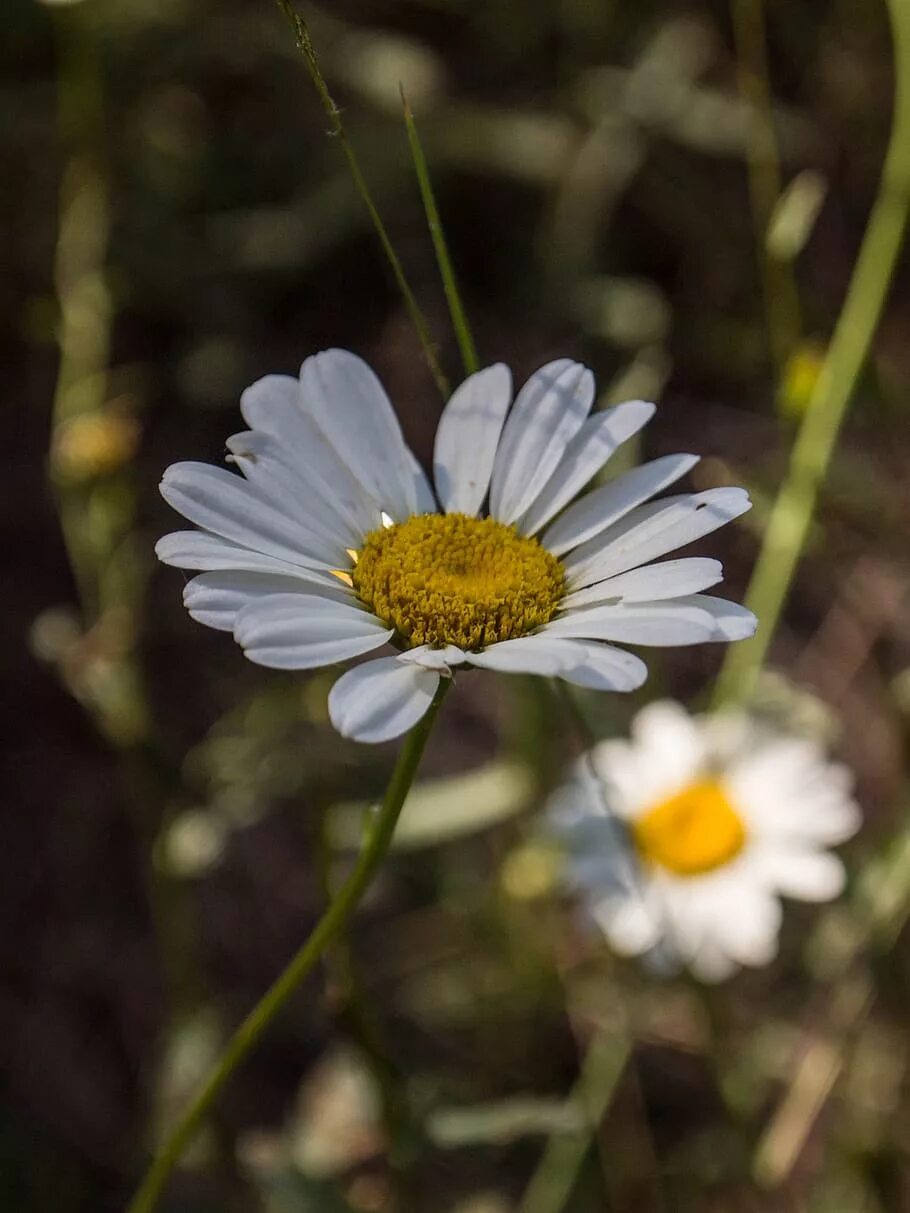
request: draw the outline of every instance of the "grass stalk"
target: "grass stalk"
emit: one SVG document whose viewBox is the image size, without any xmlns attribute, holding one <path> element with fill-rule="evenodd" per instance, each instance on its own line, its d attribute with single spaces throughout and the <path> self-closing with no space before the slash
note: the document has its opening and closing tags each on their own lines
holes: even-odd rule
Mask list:
<svg viewBox="0 0 910 1213">
<path fill-rule="evenodd" d="M 413 163 L 442 282 L 465 373 L 469 375 L 480 369 L 473 336 L 461 298 L 425 157 L 412 110 L 402 85 L 401 91 L 404 119 Z"/>
<path fill-rule="evenodd" d="M 297 47 L 303 58 L 332 129 L 341 147 L 356 189 L 364 204 L 419 340 L 426 362 L 443 399 L 447 400 L 450 393 L 450 385 L 441 367 L 428 325 L 406 276 L 404 269 L 376 205 L 342 121 L 340 111 L 331 94 L 321 69 L 307 24 L 289 0 L 275 0 L 294 31 Z"/>
</svg>

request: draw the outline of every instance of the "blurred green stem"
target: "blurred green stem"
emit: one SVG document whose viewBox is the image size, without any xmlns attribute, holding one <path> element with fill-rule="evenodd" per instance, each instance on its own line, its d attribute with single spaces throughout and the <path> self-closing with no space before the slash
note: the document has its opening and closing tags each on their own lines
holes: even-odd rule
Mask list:
<svg viewBox="0 0 910 1213">
<path fill-rule="evenodd" d="M 549 1140 L 519 1206 L 519 1213 L 560 1213 L 570 1198 L 583 1163 L 631 1054 L 631 1041 L 625 1033 L 615 1034 L 600 1030 L 588 1046 L 580 1076 L 568 1099 L 583 1121 L 583 1127 L 573 1133 L 555 1133 Z"/>
<path fill-rule="evenodd" d="M 150 859 L 164 804 L 177 780 L 170 771 L 166 783 L 152 735 L 152 723 L 135 649 L 136 621 L 141 609 L 146 573 L 129 552 L 135 493 L 125 468 L 105 478 L 63 476 L 54 458 L 61 435 L 77 420 L 104 417 L 108 399 L 111 334 L 115 311 L 107 278 L 111 218 L 110 191 L 104 153 L 106 127 L 103 70 L 93 14 L 81 5 L 53 13 L 59 65 L 57 123 L 66 159 L 61 182 L 54 274 L 59 311 L 59 363 L 52 407 L 50 473 L 61 529 L 77 589 L 84 656 L 77 654 L 68 676 L 66 651 L 57 659 L 64 679 L 119 757 L 127 806 L 146 859 Z M 198 1000 L 200 981 L 196 966 L 191 910 L 182 890 L 148 863 L 146 890 L 172 1018 Z"/>
<path fill-rule="evenodd" d="M 765 303 L 770 350 L 779 385 L 782 381 L 787 362 L 799 339 L 801 325 L 799 297 L 791 263 L 777 258 L 769 251 L 767 239 L 771 221 L 782 192 L 782 178 L 769 82 L 763 0 L 733 0 L 732 9 L 733 28 L 737 52 L 739 89 L 742 97 L 750 106 L 753 126 L 746 147 L 750 196 Z"/>
<path fill-rule="evenodd" d="M 896 90 L 894 118 L 880 186 L 848 290 L 821 372 L 793 447 L 788 473 L 775 502 L 745 601 L 760 619 L 756 637 L 729 648 L 716 686 L 715 705 L 749 697 L 773 636 L 809 531 L 819 489 L 835 448 L 842 421 L 870 347 L 882 311 L 903 238 L 910 201 L 910 0 L 887 0 L 894 38 Z"/>
<path fill-rule="evenodd" d="M 155 1208 L 172 1171 L 200 1128 L 211 1107 L 228 1080 L 256 1046 L 262 1036 L 331 944 L 337 939 L 371 883 L 386 853 L 442 701 L 450 686 L 450 679 L 440 679 L 436 693 L 427 712 L 407 736 L 392 775 L 381 806 L 353 870 L 310 935 L 285 969 L 236 1030 L 214 1068 L 153 1161 L 128 1208 L 127 1213 L 150 1213 Z"/>
<path fill-rule="evenodd" d="M 60 356 L 52 410 L 52 441 L 56 441 L 64 426 L 80 414 L 98 414 L 105 404 L 113 309 L 105 269 L 110 225 L 109 193 L 100 150 L 104 121 L 100 66 L 94 38 L 82 11 L 54 14 L 59 56 L 58 123 L 61 141 L 68 154 L 60 187 L 59 220 L 55 255 L 54 278 L 59 310 L 58 344 Z M 100 615 L 99 590 L 95 555 L 86 523 L 86 486 L 64 482 L 54 474 L 53 481 L 60 520 L 87 627 Z"/>
<path fill-rule="evenodd" d="M 340 144 L 356 189 L 367 210 L 421 345 L 426 362 L 444 400 L 448 398 L 450 391 L 449 383 L 440 365 L 427 323 L 421 311 L 373 198 L 341 119 L 340 111 L 331 95 L 320 67 L 314 46 L 306 23 L 289 0 L 275 0 L 278 6 L 293 28 L 298 49 L 303 57 L 332 129 Z"/>
<path fill-rule="evenodd" d="M 402 85 L 401 92 L 404 116 L 409 144 L 428 225 L 443 283 L 444 291 L 457 340 L 465 373 L 471 375 L 480 368 L 471 329 L 462 302 L 449 252 L 428 169 L 411 107 Z"/>
</svg>

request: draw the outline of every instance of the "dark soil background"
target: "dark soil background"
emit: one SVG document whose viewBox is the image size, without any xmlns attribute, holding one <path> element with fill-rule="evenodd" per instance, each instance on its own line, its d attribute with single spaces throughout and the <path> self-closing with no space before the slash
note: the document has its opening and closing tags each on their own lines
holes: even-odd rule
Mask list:
<svg viewBox="0 0 910 1213">
<path fill-rule="evenodd" d="M 304 937 L 324 900 L 321 819 L 382 789 L 396 747 L 358 749 L 335 736 L 324 715 L 328 673 L 301 680 L 252 667 L 226 636 L 195 626 L 180 607 L 181 574 L 154 564 L 152 543 L 176 522 L 155 489 L 162 470 L 175 459 L 221 460 L 245 385 L 331 344 L 356 349 L 382 376 L 416 452 L 427 460 L 441 401 L 286 23 L 268 0 L 87 0 L 69 4 L 6 0 L 0 49 L 0 351 L 9 433 L 3 487 L 2 719 L 6 799 L 0 855 L 0 1209 L 24 1213 L 116 1213 L 140 1175 L 152 1133 L 181 1104 L 218 1039 L 247 1011 Z M 478 1110 L 522 1097 L 553 1102 L 570 1088 L 591 1021 L 624 1005 L 635 1052 L 569 1210 L 910 1210 L 906 1077 L 907 946 L 897 938 L 853 968 L 872 989 L 837 1087 L 792 1169 L 770 1191 L 756 1185 L 749 1161 L 806 1039 L 828 1038 L 833 974 L 850 922 L 792 908 L 781 962 L 712 994 L 713 1036 L 686 983 L 652 987 L 632 968 L 586 952 L 558 898 L 536 901 L 513 874 L 533 832 L 533 813 L 576 740 L 542 690 L 520 680 L 465 678 L 448 703 L 423 774 L 458 775 L 508 760 L 532 779 L 520 814 L 447 843 L 405 852 L 391 862 L 353 932 L 355 994 L 340 955 L 310 983 L 228 1090 L 201 1152 L 175 1180 L 163 1208 L 179 1211 L 390 1209 L 503 1213 L 520 1194 L 541 1149 L 546 1117 L 491 1130 Z M 698 451 L 697 487 L 738 482 L 754 491 L 754 513 L 709 545 L 726 563 L 728 596 L 741 597 L 805 394 L 775 390 L 745 154 L 756 127 L 738 97 L 735 39 L 726 3 L 353 1 L 304 10 L 349 133 L 453 381 L 460 369 L 400 122 L 399 79 L 414 105 L 481 358 L 509 362 L 518 380 L 554 355 L 584 358 L 606 395 L 660 400 L 640 455 Z M 855 768 L 868 827 L 848 852 L 855 871 L 904 837 L 910 704 L 910 427 L 910 280 L 901 266 L 773 651 L 769 699 L 825 714 L 836 747 Z M 825 186 L 821 210 L 794 265 L 803 309 L 790 348 L 808 366 L 832 332 L 877 185 L 892 110 L 891 48 L 884 6 L 855 0 L 767 2 L 769 76 L 785 184 L 810 169 Z M 100 377 L 100 415 L 126 423 L 124 456 L 96 464 L 62 442 L 61 344 L 79 364 L 100 324 Z M 697 703 L 723 654 L 694 649 L 659 653 L 638 703 L 667 692 Z M 385 1129 L 339 1076 L 337 1057 L 367 1058 L 386 1081 Z M 467 1141 L 454 1145 L 436 1123 L 446 1107 L 474 1108 Z M 299 1141 L 321 1122 L 339 1158 L 314 1162 Z M 623 730 L 634 702 L 592 706 L 602 732 Z M 80 294 L 95 268 L 107 302 Z"/>
</svg>

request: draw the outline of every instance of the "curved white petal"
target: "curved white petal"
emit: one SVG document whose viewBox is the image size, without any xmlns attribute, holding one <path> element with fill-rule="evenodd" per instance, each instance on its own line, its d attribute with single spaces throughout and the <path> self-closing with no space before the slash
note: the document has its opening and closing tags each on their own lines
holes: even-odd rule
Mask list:
<svg viewBox="0 0 910 1213">
<path fill-rule="evenodd" d="M 541 543 L 555 555 L 560 555 L 590 540 L 624 517 L 632 510 L 668 487 L 685 474 L 698 462 L 698 456 L 687 454 L 677 454 L 663 457 L 641 466 L 594 490 L 568 508 L 555 523 L 544 532 Z"/>
<path fill-rule="evenodd" d="M 301 369 L 301 395 L 303 404 L 339 456 L 369 493 L 394 520 L 401 521 L 417 510 L 417 493 L 413 465 L 396 416 L 386 393 L 375 373 L 362 359 L 346 350 L 330 349 L 307 358 Z"/>
<path fill-rule="evenodd" d="M 546 625 L 538 635 L 549 637 L 573 637 L 614 641 L 660 647 L 701 643 L 714 639 L 714 621 L 711 615 L 697 606 L 679 603 L 675 600 L 655 603 L 602 605 L 571 611 Z"/>
<path fill-rule="evenodd" d="M 333 685 L 328 702 L 330 716 L 335 727 L 343 736 L 366 743 L 379 743 L 403 734 L 421 719 L 430 706 L 439 682 L 439 673 L 402 661 L 396 655 L 370 661 L 347 672 Z"/>
<path fill-rule="evenodd" d="M 478 513 L 488 490 L 498 443 L 512 395 L 512 381 L 510 369 L 500 362 L 471 375 L 455 391 L 444 409 L 436 434 L 434 453 L 434 477 L 440 502 L 446 513 L 458 512 L 473 516 Z"/>
<path fill-rule="evenodd" d="M 233 631 L 238 613 L 251 603 L 270 596 L 292 594 L 313 595 L 314 587 L 296 578 L 270 573 L 243 571 L 203 572 L 190 580 L 183 589 L 183 601 L 191 617 L 201 623 L 219 630 Z M 339 583 L 337 590 L 326 589 L 319 595 L 343 602 L 346 598 Z"/>
<path fill-rule="evenodd" d="M 624 692 L 630 692 L 640 687 L 646 681 L 648 670 L 644 662 L 635 655 L 601 642 L 572 641 L 577 659 L 574 664 L 568 664 L 559 671 L 559 677 L 575 685 L 597 690 Z"/>
<path fill-rule="evenodd" d="M 604 690 L 627 691 L 635 689 L 646 679 L 647 670 L 643 662 L 632 654 L 603 645 L 571 639 L 536 635 L 500 642 L 478 653 L 466 653 L 466 660 L 474 666 L 509 673 L 526 673 L 561 677 L 576 684 Z"/>
<path fill-rule="evenodd" d="M 320 544 L 312 535 L 304 531 L 296 520 L 281 511 L 241 477 L 224 469 L 200 463 L 186 462 L 173 465 L 166 470 L 160 485 L 161 494 L 173 508 L 200 527 L 235 543 L 288 562 L 325 570 L 327 561 L 319 554 Z"/>
<path fill-rule="evenodd" d="M 238 614 L 234 628 L 234 636 L 250 660 L 272 668 L 303 669 L 331 664 L 379 648 L 391 638 L 395 629 L 388 629 L 372 615 L 351 605 L 309 595 L 279 594 L 252 602 Z"/>
<path fill-rule="evenodd" d="M 380 507 L 350 469 L 341 459 L 302 404 L 300 381 L 289 376 L 268 375 L 251 385 L 241 396 L 241 413 L 252 430 L 270 435 L 277 440 L 326 511 L 335 515 L 355 534 L 361 537 L 381 524 Z"/>
<path fill-rule="evenodd" d="M 731 642 L 746 639 L 754 635 L 758 625 L 757 617 L 747 608 L 740 604 L 712 596 L 701 594 L 694 594 L 675 598 L 675 602 L 707 612 L 713 618 L 713 628 L 710 640 L 716 642 Z"/>
<path fill-rule="evenodd" d="M 614 526 L 573 552 L 563 560 L 572 589 L 581 588 L 642 565 L 668 552 L 700 538 L 746 512 L 752 505 L 744 489 L 730 487 L 710 490 L 692 495 L 684 495 L 639 506 Z"/>
<path fill-rule="evenodd" d="M 590 606 L 614 600 L 626 603 L 653 602 L 679 598 L 709 588 L 722 580 L 723 570 L 720 561 L 710 558 L 691 557 L 662 562 L 631 570 L 569 594 L 561 601 L 560 610 L 566 610 Z"/>
<path fill-rule="evenodd" d="M 503 431 L 493 468 L 490 492 L 490 515 L 505 523 L 513 522 L 530 507 L 560 461 L 570 440 L 574 437 L 589 412 L 594 396 L 594 381 L 591 372 L 581 364 L 564 358 L 548 364 L 533 374 L 518 394 Z"/>
<path fill-rule="evenodd" d="M 646 401 L 628 401 L 587 418 L 575 436 L 569 443 L 557 467 L 536 499 L 518 522 L 519 533 L 533 535 L 575 497 L 603 467 L 618 447 L 641 429 L 653 416 L 656 406 Z"/>
<path fill-rule="evenodd" d="M 434 649 L 427 645 L 422 645 L 399 654 L 399 660 L 403 662 L 418 665 L 426 669 L 435 670 L 446 673 L 450 672 L 451 668 L 466 663 L 466 654 L 456 645 L 447 645 L 440 649 Z"/>
</svg>

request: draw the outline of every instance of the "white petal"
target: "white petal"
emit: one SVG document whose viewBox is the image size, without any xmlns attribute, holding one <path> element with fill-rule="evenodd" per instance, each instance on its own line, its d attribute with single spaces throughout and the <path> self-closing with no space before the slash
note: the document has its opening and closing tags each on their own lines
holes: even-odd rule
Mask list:
<svg viewBox="0 0 910 1213">
<path fill-rule="evenodd" d="M 713 630 L 709 640 L 717 642 L 731 642 L 749 638 L 754 634 L 758 625 L 758 621 L 754 614 L 747 608 L 737 603 L 711 596 L 700 594 L 694 594 L 674 599 L 676 603 L 689 606 L 706 612 L 713 618 Z"/>
<path fill-rule="evenodd" d="M 416 665 L 401 662 L 397 655 L 370 661 L 349 671 L 335 683 L 329 696 L 329 711 L 333 724 L 342 735 L 362 742 L 377 743 L 391 739 L 404 733 L 420 720 L 429 708 L 439 682 L 439 674 Z"/>
<path fill-rule="evenodd" d="M 444 410 L 437 430 L 434 453 L 434 477 L 440 502 L 445 513 L 459 512 L 474 516 L 478 513 L 487 493 L 500 435 L 511 398 L 512 388 L 511 371 L 503 364 L 499 363 L 473 374 L 456 389 Z"/>
<path fill-rule="evenodd" d="M 251 429 L 273 436 L 284 449 L 325 509 L 338 516 L 354 534 L 362 536 L 380 525 L 380 507 L 338 455 L 302 404 L 300 381 L 288 376 L 269 375 L 259 380 L 244 391 L 241 398 L 241 413 Z"/>
<path fill-rule="evenodd" d="M 417 497 L 413 465 L 392 406 L 378 378 L 364 361 L 348 351 L 331 349 L 306 359 L 301 369 L 301 389 L 303 405 L 341 458 L 371 495 L 394 520 L 401 521 L 417 510 Z"/>
<path fill-rule="evenodd" d="M 419 462 L 408 448 L 408 455 L 411 466 L 416 500 L 416 512 L 421 514 L 438 513 L 438 505 L 426 475 Z"/>
<path fill-rule="evenodd" d="M 771 963 L 777 954 L 782 912 L 780 904 L 776 897 L 761 888 L 745 889 L 738 883 L 720 897 L 710 932 L 726 953 L 740 964 L 748 966 L 762 966 Z"/>
<path fill-rule="evenodd" d="M 466 654 L 467 662 L 478 667 L 512 673 L 527 673 L 561 677 L 575 684 L 605 690 L 630 691 L 641 685 L 648 674 L 645 665 L 634 655 L 600 644 L 536 635 L 502 642 L 477 653 Z"/>
<path fill-rule="evenodd" d="M 805 850 L 773 849 L 762 847 L 756 856 L 755 861 L 764 877 L 783 895 L 796 899 L 813 902 L 827 901 L 837 897 L 843 889 L 846 878 L 844 866 L 838 857 L 829 853 Z"/>
<path fill-rule="evenodd" d="M 573 589 L 589 585 L 646 563 L 707 534 L 747 511 L 751 504 L 746 492 L 739 488 L 719 488 L 692 495 L 684 495 L 640 506 L 606 532 L 574 551 L 563 561 Z"/>
<path fill-rule="evenodd" d="M 713 639 L 714 623 L 712 616 L 698 607 L 671 600 L 657 603 L 604 605 L 571 611 L 546 625 L 538 635 L 549 637 L 555 636 L 605 640 L 660 647 L 700 643 Z"/>
<path fill-rule="evenodd" d="M 655 404 L 643 401 L 630 401 L 596 414 L 588 418 L 566 448 L 563 456 L 549 480 L 529 509 L 524 514 L 517 525 L 521 534 L 534 534 L 574 498 L 603 467 L 617 448 L 646 424 L 655 412 Z"/>
<path fill-rule="evenodd" d="M 241 394 L 241 412 L 249 427 L 275 436 L 289 449 L 305 446 L 310 436 L 300 407 L 299 392 L 299 381 L 292 376 L 272 374 L 263 377 L 255 382 Z"/>
<path fill-rule="evenodd" d="M 321 546 L 302 529 L 297 521 L 278 509 L 242 478 L 224 469 L 200 463 L 186 462 L 173 465 L 165 471 L 160 487 L 161 494 L 173 508 L 201 528 L 253 550 L 296 564 L 325 570 L 327 561 L 314 550 Z"/>
<path fill-rule="evenodd" d="M 234 636 L 250 660 L 273 668 L 302 669 L 328 665 L 378 648 L 392 637 L 394 629 L 386 629 L 379 619 L 356 607 L 309 595 L 281 594 L 253 602 L 240 612 L 235 622 Z"/>
<path fill-rule="evenodd" d="M 490 494 L 490 515 L 505 523 L 513 522 L 530 507 L 560 461 L 570 440 L 574 437 L 589 412 L 594 396 L 594 381 L 591 372 L 581 364 L 563 359 L 548 364 L 533 374 L 518 394 L 502 434 L 493 469 Z"/>
<path fill-rule="evenodd" d="M 575 648 L 575 662 L 559 670 L 559 677 L 573 684 L 592 689 L 627 692 L 637 689 L 646 681 L 648 671 L 644 662 L 635 655 L 609 645 L 597 642 L 571 641 Z"/>
<path fill-rule="evenodd" d="M 641 466 L 594 490 L 568 508 L 562 515 L 542 536 L 542 544 L 555 555 L 560 555 L 588 541 L 625 516 L 632 510 L 668 487 L 691 469 L 698 461 L 698 455 L 678 454 L 663 457 Z"/>
<path fill-rule="evenodd" d="M 595 905 L 592 909 L 592 915 L 604 931 L 612 948 L 622 956 L 639 955 L 655 946 L 661 937 L 662 926 L 660 918 L 652 905 L 641 896 L 632 891 L 627 899 L 620 902 L 610 899 Z"/>
<path fill-rule="evenodd" d="M 204 531 L 191 530 L 170 533 L 161 538 L 155 545 L 156 554 L 163 563 L 179 568 L 209 571 L 222 571 L 231 570 L 282 574 L 299 579 L 303 584 L 323 586 L 329 589 L 338 589 L 341 584 L 331 573 L 289 562 L 240 546 L 228 540 Z"/>
<path fill-rule="evenodd" d="M 204 572 L 190 580 L 183 589 L 183 601 L 191 617 L 201 623 L 219 630 L 233 631 L 237 614 L 252 602 L 278 594 L 313 594 L 313 587 L 295 578 L 268 573 L 241 571 Z M 320 596 L 328 596 L 337 601 L 344 601 L 345 597 L 340 583 L 337 590 L 325 590 Z"/>
<path fill-rule="evenodd" d="M 701 730 L 696 720 L 679 704 L 671 700 L 659 700 L 647 705 L 636 714 L 631 726 L 631 735 L 636 745 L 646 752 L 646 761 L 666 763 L 674 756 L 672 764 L 676 769 L 676 777 L 683 783 L 694 775 L 695 767 L 704 760 L 705 748 Z"/>
<path fill-rule="evenodd" d="M 466 657 L 465 652 L 455 645 L 447 645 L 440 649 L 435 649 L 423 644 L 399 655 L 399 661 L 416 664 L 423 668 L 448 673 L 453 666 L 464 664 Z"/>
<path fill-rule="evenodd" d="M 714 939 L 708 938 L 701 943 L 689 961 L 689 966 L 694 976 L 705 984 L 715 985 L 727 980 L 735 973 L 738 967 L 736 963 L 721 947 Z"/>
<path fill-rule="evenodd" d="M 332 505 L 305 479 L 305 469 L 299 460 L 295 463 L 292 452 L 275 436 L 261 431 L 250 430 L 230 437 L 226 444 L 231 454 L 228 459 L 236 464 L 250 483 L 281 512 L 295 519 L 305 534 L 309 534 L 322 544 L 321 552 L 329 563 L 338 564 L 348 549 L 359 547 L 363 536 L 343 514 L 336 513 Z"/>
<path fill-rule="evenodd" d="M 560 604 L 561 610 L 592 605 L 613 600 L 629 603 L 658 601 L 677 598 L 709 588 L 722 580 L 723 572 L 721 562 L 710 558 L 691 557 L 662 562 L 631 570 L 567 595 Z"/>
</svg>

